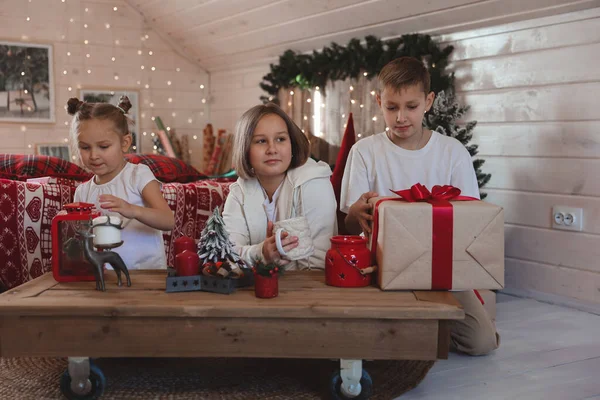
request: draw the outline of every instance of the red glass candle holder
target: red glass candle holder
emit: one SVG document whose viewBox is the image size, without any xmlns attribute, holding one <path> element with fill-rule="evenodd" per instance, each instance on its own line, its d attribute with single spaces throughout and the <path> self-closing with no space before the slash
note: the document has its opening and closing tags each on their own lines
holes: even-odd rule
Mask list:
<svg viewBox="0 0 600 400">
<path fill-rule="evenodd" d="M 363 287 L 371 284 L 372 277 L 372 273 L 363 275 L 360 270 L 367 268 L 371 265 L 371 255 L 370 251 L 367 247 L 367 242 L 366 238 L 360 236 L 346 235 L 340 235 L 331 237 L 331 248 L 327 251 L 326 256 L 325 272 L 327 285 L 339 287 Z"/>
<path fill-rule="evenodd" d="M 190 276 L 199 275 L 200 273 L 199 256 L 195 251 L 183 250 L 182 252 L 175 256 L 175 268 L 177 276 Z"/>
<path fill-rule="evenodd" d="M 254 285 L 256 297 L 261 298 L 272 298 L 278 296 L 278 275 L 274 274 L 268 277 L 254 273 L 255 287 Z"/>
<path fill-rule="evenodd" d="M 188 251 L 196 252 L 197 251 L 197 247 L 195 241 L 191 238 L 187 236 L 182 236 L 174 240 L 174 252 L 175 256 L 176 256 L 185 250 L 190 250 Z"/>
</svg>

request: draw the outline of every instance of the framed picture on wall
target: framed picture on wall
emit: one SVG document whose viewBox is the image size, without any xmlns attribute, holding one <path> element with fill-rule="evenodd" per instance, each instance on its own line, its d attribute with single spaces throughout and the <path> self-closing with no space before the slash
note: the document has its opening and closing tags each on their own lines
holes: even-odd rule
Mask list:
<svg viewBox="0 0 600 400">
<path fill-rule="evenodd" d="M 52 47 L 49 45 L 9 42 L 0 41 L 0 122 L 47 123 L 54 122 L 54 100 Z"/>
<path fill-rule="evenodd" d="M 72 161 L 71 159 L 70 148 L 67 143 L 41 143 L 36 145 L 36 155 L 43 155 L 61 158 L 68 161 Z"/>
<path fill-rule="evenodd" d="M 132 106 L 127 115 L 130 120 L 130 124 L 129 128 L 133 138 L 131 152 L 136 153 L 141 153 L 141 139 L 139 131 L 139 95 L 138 91 L 125 89 L 127 90 L 84 89 L 80 89 L 80 100 L 91 103 L 96 102 L 109 103 L 118 106 L 120 97 L 124 95 L 128 96 Z"/>
</svg>

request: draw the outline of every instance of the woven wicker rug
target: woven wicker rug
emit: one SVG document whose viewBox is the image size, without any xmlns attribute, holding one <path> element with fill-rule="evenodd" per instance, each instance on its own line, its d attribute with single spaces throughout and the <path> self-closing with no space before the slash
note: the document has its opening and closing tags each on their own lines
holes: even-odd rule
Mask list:
<svg viewBox="0 0 600 400">
<path fill-rule="evenodd" d="M 283 399 L 306 400 L 328 399 L 328 386 L 333 372 L 339 369 L 339 362 L 323 360 L 207 358 L 120 358 L 116 359 L 99 359 L 94 361 L 106 376 L 107 386 L 102 399 L 125 399 L 130 400 L 171 399 L 278 400 Z M 0 358 L 0 399 L 19 399 L 34 400 L 63 398 L 59 388 L 60 377 L 66 368 L 67 362 L 65 358 Z M 434 363 L 433 361 L 374 361 L 362 363 L 373 379 L 373 399 L 390 400 L 413 388 L 420 383 Z"/>
</svg>

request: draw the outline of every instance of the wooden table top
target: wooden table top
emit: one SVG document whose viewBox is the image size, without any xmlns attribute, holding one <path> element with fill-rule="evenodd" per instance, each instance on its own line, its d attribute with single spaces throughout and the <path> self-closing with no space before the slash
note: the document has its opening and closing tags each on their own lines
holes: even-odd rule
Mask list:
<svg viewBox="0 0 600 400">
<path fill-rule="evenodd" d="M 165 293 L 166 270 L 132 270 L 131 275 L 132 287 L 117 287 L 114 271 L 106 271 L 105 276 L 107 292 L 95 291 L 95 282 L 57 283 L 49 273 L 0 295 L 0 316 L 96 316 L 113 317 L 226 318 L 287 318 L 427 320 L 437 319 L 447 320 L 464 318 L 464 312 L 450 292 L 417 291 L 382 291 L 376 287 L 354 288 L 338 288 L 325 285 L 323 271 L 289 271 L 279 279 L 279 296 L 272 299 L 260 299 L 255 297 L 253 287 L 241 288 L 229 295 L 201 292 Z"/>
</svg>

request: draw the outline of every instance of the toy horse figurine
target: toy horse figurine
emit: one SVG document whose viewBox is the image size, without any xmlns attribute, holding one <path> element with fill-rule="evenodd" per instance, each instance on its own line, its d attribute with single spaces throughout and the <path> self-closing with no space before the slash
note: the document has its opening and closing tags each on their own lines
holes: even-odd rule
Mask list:
<svg viewBox="0 0 600 400">
<path fill-rule="evenodd" d="M 81 236 L 83 237 L 84 251 L 85 258 L 94 266 L 94 272 L 96 276 L 96 289 L 99 290 L 105 291 L 105 286 L 103 270 L 103 266 L 106 262 L 111 265 L 117 275 L 117 282 L 118 286 L 122 286 L 121 275 L 121 271 L 125 274 L 127 281 L 127 286 L 131 286 L 131 281 L 127 267 L 119 254 L 113 251 L 98 251 L 94 250 L 93 239 L 95 235 L 84 231 L 80 231 Z"/>
</svg>

